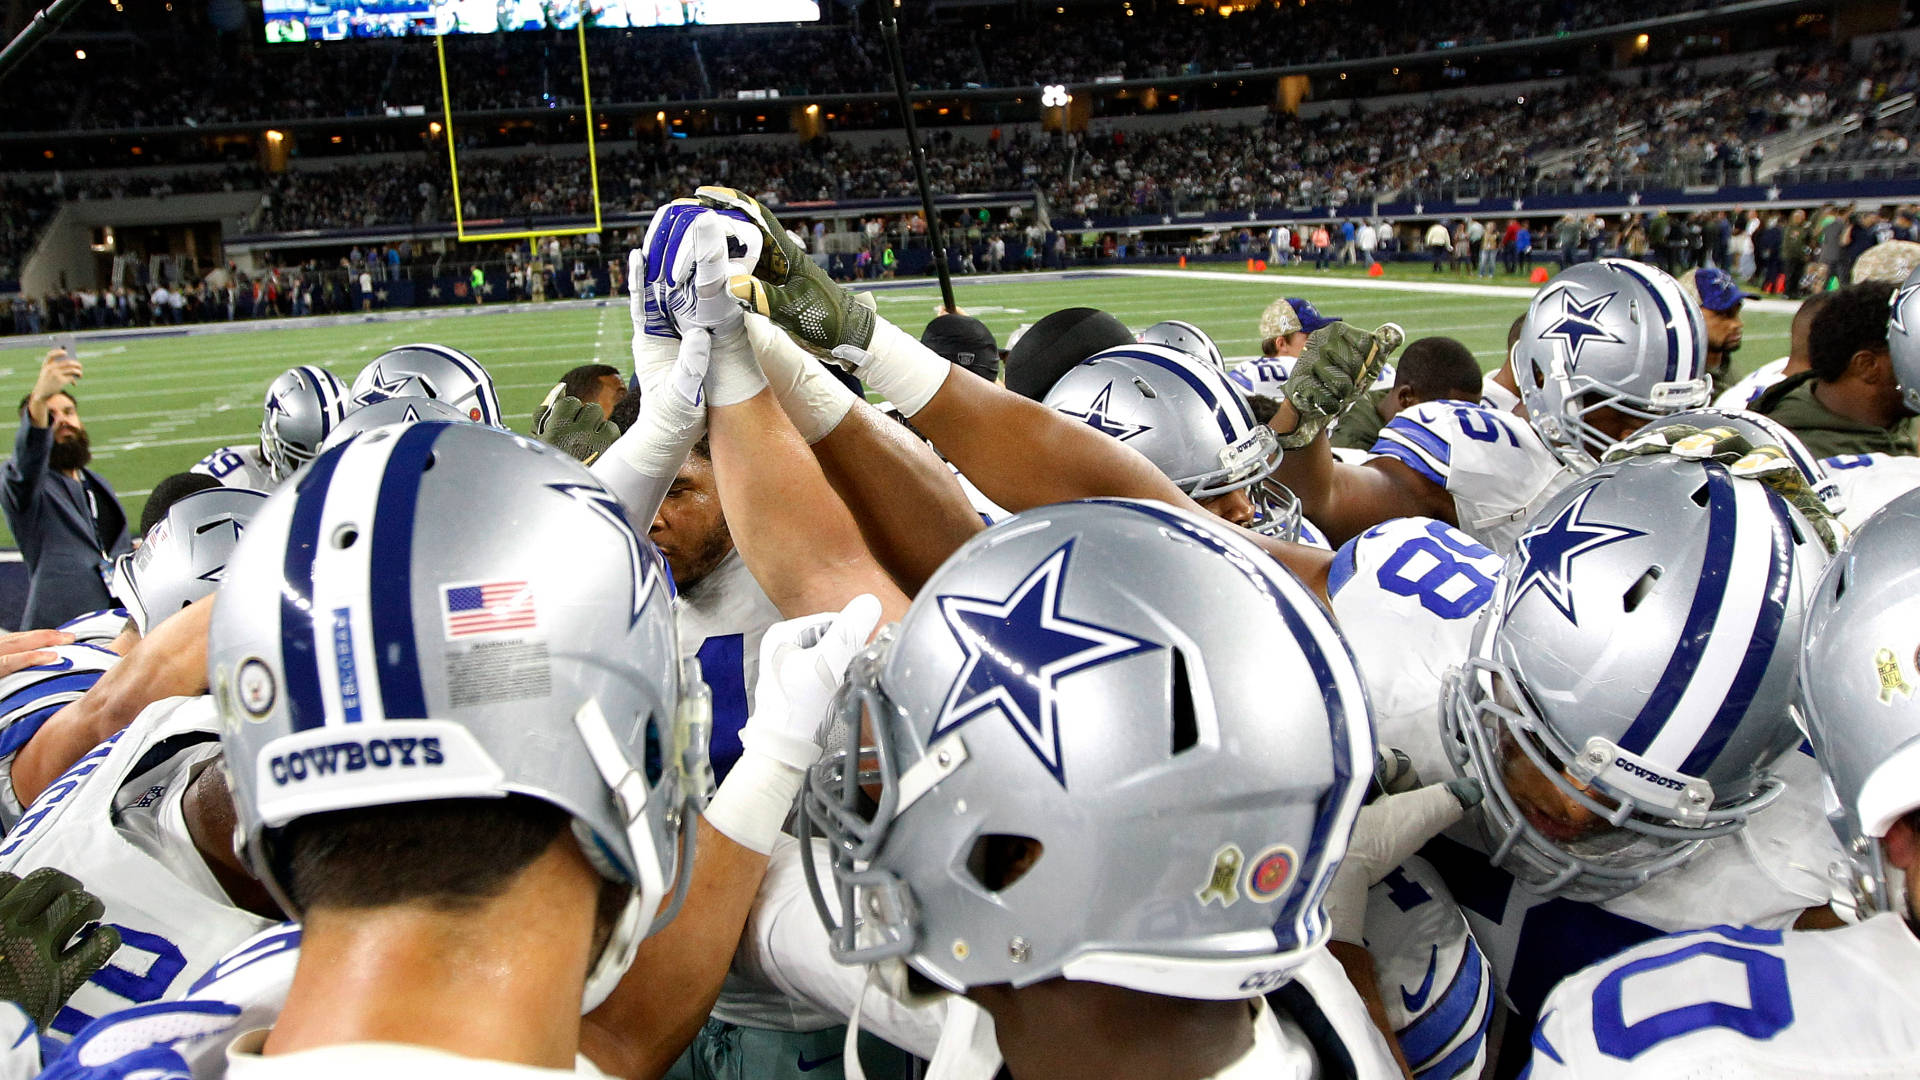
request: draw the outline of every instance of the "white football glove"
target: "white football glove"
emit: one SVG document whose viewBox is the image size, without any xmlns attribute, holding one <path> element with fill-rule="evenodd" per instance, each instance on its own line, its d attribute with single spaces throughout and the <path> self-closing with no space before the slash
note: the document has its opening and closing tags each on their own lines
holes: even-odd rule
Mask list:
<svg viewBox="0 0 1920 1080">
<path fill-rule="evenodd" d="M 755 708 L 741 735 L 742 745 L 801 771 L 812 766 L 822 753 L 816 738 L 829 706 L 853 657 L 860 652 L 881 618 L 881 602 L 871 594 L 861 594 L 840 611 L 783 621 L 769 628 L 761 641 L 759 670 L 755 685 Z"/>
<path fill-rule="evenodd" d="M 1334 940 L 1363 945 L 1367 890 L 1385 877 L 1433 837 L 1459 821 L 1467 809 L 1481 801 L 1483 793 L 1477 780 L 1457 779 L 1378 799 L 1361 809 L 1346 852 L 1329 887 L 1324 904 Z"/>
</svg>

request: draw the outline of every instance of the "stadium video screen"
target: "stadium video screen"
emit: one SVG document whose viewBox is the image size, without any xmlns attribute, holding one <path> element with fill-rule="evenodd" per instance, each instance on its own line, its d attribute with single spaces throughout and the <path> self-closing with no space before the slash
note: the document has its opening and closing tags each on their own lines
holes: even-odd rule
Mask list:
<svg viewBox="0 0 1920 1080">
<path fill-rule="evenodd" d="M 666 26 L 818 21 L 820 12 L 817 0 L 263 0 L 266 39 L 271 43 L 450 34 L 484 34 L 533 30 L 574 30 L 584 20 L 588 28 L 640 28 Z"/>
</svg>

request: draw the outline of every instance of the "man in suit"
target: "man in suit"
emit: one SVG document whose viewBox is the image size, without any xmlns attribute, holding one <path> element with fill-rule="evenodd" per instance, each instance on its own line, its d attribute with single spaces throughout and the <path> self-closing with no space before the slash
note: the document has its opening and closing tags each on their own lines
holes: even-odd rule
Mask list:
<svg viewBox="0 0 1920 1080">
<path fill-rule="evenodd" d="M 85 466 L 92 460 L 88 437 L 68 387 L 82 375 L 82 364 L 62 348 L 48 352 L 35 385 L 23 400 L 13 457 L 6 463 L 0 489 L 0 506 L 21 549 L 31 580 L 21 628 L 55 627 L 77 615 L 111 606 L 101 570 L 112 558 L 130 549 L 126 516 L 108 482 Z"/>
</svg>

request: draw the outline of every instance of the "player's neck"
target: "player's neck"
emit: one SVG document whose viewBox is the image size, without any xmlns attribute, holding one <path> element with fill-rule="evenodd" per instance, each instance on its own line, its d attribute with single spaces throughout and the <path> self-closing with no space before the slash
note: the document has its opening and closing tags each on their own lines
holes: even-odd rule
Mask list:
<svg viewBox="0 0 1920 1080">
<path fill-rule="evenodd" d="M 469 909 L 438 908 L 424 903 L 308 911 L 304 920 L 301 957 L 283 1010 L 263 1050 L 270 1055 L 356 1042 L 393 1042 L 438 1049 L 471 1057 L 571 1071 L 578 1048 L 580 1005 L 591 957 L 599 882 L 568 836 L 564 837 L 514 879 L 503 894 Z"/>
<path fill-rule="evenodd" d="M 1099 984 L 1055 979 L 1019 990 L 1003 986 L 977 988 L 968 995 L 994 1018 L 996 1037 L 1004 1061 L 1015 1080 L 1108 1080 L 1116 1076 L 1152 1077 L 1156 1080 L 1197 1080 L 1214 1075 L 1247 1054 L 1253 1044 L 1252 1008 L 1247 1001 L 1204 1001 L 1157 996 Z"/>
</svg>

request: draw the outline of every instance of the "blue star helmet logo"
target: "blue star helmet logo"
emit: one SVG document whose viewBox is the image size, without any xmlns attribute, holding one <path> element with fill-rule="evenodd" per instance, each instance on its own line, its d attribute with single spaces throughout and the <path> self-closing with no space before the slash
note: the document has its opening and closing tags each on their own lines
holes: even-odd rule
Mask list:
<svg viewBox="0 0 1920 1080">
<path fill-rule="evenodd" d="M 274 394 L 269 396 L 265 404 L 265 411 L 270 416 L 279 415 L 284 416 L 289 414 L 283 403 L 283 394 Z"/>
<path fill-rule="evenodd" d="M 1095 397 L 1085 410 L 1061 409 L 1062 414 L 1074 417 L 1117 439 L 1124 441 L 1151 429 L 1151 425 L 1136 424 L 1112 418 L 1109 414 L 1114 383 L 1109 382 Z"/>
<path fill-rule="evenodd" d="M 672 596 L 671 578 L 661 573 L 661 561 L 656 549 L 650 545 L 643 551 L 640 538 L 631 525 L 622 506 L 604 489 L 595 484 L 551 483 L 550 488 L 582 504 L 614 528 L 625 546 L 630 568 L 630 629 L 637 624 L 657 586 L 664 585 L 665 595 Z"/>
<path fill-rule="evenodd" d="M 1558 321 L 1539 333 L 1539 338 L 1559 340 L 1566 347 L 1569 365 L 1577 365 L 1584 347 L 1591 341 L 1624 345 L 1624 340 L 1599 322 L 1599 317 L 1617 293 L 1608 293 L 1581 303 L 1573 294 L 1570 288 L 1563 287 L 1558 294 L 1561 304 Z M 1541 301 L 1543 310 L 1552 299 L 1544 296 Z M 1544 319 L 1553 317 L 1542 310 Z"/>
<path fill-rule="evenodd" d="M 1059 681 L 1067 675 L 1165 646 L 1067 616 L 1060 609 L 1060 592 L 1075 542 L 1070 539 L 1050 554 L 1001 600 L 943 594 L 936 598 L 940 614 L 966 654 L 929 736 L 933 740 L 983 715 L 997 713 L 1005 719 L 1063 789 L 1067 785 L 1058 724 Z"/>
<path fill-rule="evenodd" d="M 407 389 L 409 384 L 417 381 L 417 376 L 403 372 L 393 376 L 387 376 L 382 367 L 376 366 L 372 380 L 373 385 L 358 396 L 355 401 L 355 405 L 365 405 L 377 403 L 394 397 L 413 396 L 434 396 L 430 394 L 408 394 Z"/>
<path fill-rule="evenodd" d="M 1905 324 L 1908 301 L 1920 294 L 1920 283 L 1914 283 L 1898 289 L 1891 300 L 1889 322 L 1889 329 L 1905 334 L 1912 332 Z"/>
<path fill-rule="evenodd" d="M 1597 487 L 1589 486 L 1549 521 L 1531 529 L 1518 539 L 1518 548 L 1525 558 L 1509 609 L 1516 607 L 1529 590 L 1536 590 L 1574 625 L 1578 626 L 1571 575 L 1574 561 L 1579 557 L 1620 541 L 1648 535 L 1642 531 L 1602 522 L 1583 520 L 1581 514 Z"/>
</svg>

